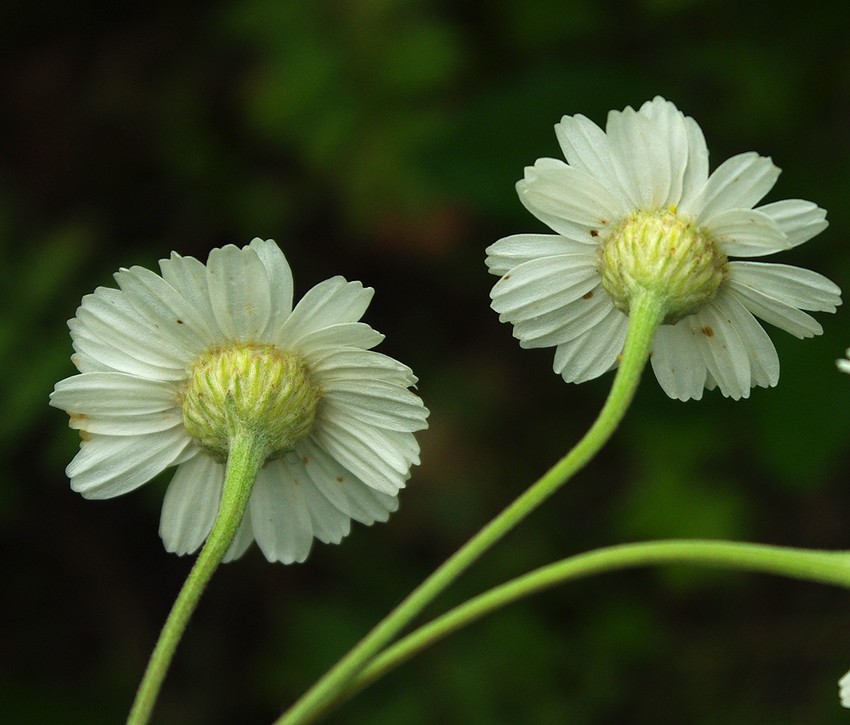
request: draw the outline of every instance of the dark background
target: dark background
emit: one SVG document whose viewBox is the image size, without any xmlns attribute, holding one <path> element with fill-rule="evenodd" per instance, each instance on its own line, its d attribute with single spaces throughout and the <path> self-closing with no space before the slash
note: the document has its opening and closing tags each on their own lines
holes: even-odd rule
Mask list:
<svg viewBox="0 0 850 725">
<path fill-rule="evenodd" d="M 552 350 L 522 351 L 489 307 L 483 248 L 503 235 L 544 230 L 517 201 L 513 184 L 537 157 L 560 155 L 551 126 L 564 114 L 582 113 L 603 124 L 607 112 L 662 94 L 701 123 L 714 167 L 730 155 L 751 149 L 772 157 L 785 171 L 768 200 L 802 197 L 828 208 L 832 225 L 821 237 L 776 260 L 808 266 L 850 287 L 850 36 L 839 3 L 722 2 L 709 0 L 428 2 L 424 0 L 248 1 L 205 3 L 4 3 L 0 12 L 0 153 L 0 397 L 2 592 L 0 599 L 0 713 L 6 723 L 113 723 L 122 721 L 165 615 L 192 562 L 165 553 L 156 532 L 166 476 L 125 498 L 89 503 L 70 491 L 63 470 L 78 446 L 62 412 L 46 407 L 53 383 L 73 373 L 66 325 L 80 300 L 121 266 L 154 264 L 174 250 L 204 259 L 212 247 L 270 237 L 278 241 L 294 268 L 298 295 L 334 273 L 361 280 L 378 291 L 365 320 L 388 335 L 381 349 L 415 368 L 431 418 L 422 441 L 422 461 L 388 524 L 356 528 L 342 546 L 317 546 L 305 565 L 269 565 L 256 550 L 218 572 L 177 654 L 155 715 L 156 723 L 268 723 L 415 584 L 562 454 L 588 426 L 604 399 L 611 376 L 578 387 L 551 373 Z M 410 662 L 331 716 L 331 723 L 840 723 L 849 715 L 839 707 L 835 682 L 850 666 L 850 597 L 840 589 L 761 576 L 669 568 L 619 573 L 566 585 L 491 616 Z M 687 405 L 666 398 L 650 374 L 618 435 L 594 463 L 479 563 L 430 613 L 535 566 L 602 545 L 649 538 L 721 537 L 809 547 L 850 548 L 850 380 L 833 365 L 850 341 L 849 317 L 842 311 L 820 316 L 826 335 L 805 342 L 771 329 L 783 363 L 780 386 L 735 403 L 713 393 Z"/>
</svg>

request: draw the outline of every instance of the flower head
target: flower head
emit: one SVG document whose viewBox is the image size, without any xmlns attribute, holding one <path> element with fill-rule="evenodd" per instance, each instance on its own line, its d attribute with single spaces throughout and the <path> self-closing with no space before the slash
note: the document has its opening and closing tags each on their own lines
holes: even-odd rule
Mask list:
<svg viewBox="0 0 850 725">
<path fill-rule="evenodd" d="M 384 337 L 360 321 L 374 290 L 336 276 L 315 286 L 292 308 L 293 282 L 288 262 L 274 242 L 256 239 L 242 249 L 232 245 L 211 251 L 207 264 L 175 253 L 160 262 L 161 275 L 137 266 L 115 274 L 119 289 L 100 288 L 85 297 L 70 325 L 78 374 L 57 383 L 50 403 L 68 412 L 82 439 L 80 451 L 66 469 L 73 489 L 88 498 L 110 498 L 134 490 L 170 466 L 178 466 L 164 499 L 159 530 L 167 550 L 180 554 L 196 551 L 210 533 L 220 502 L 229 440 L 235 429 L 247 430 L 262 438 L 266 461 L 256 480 L 244 518 L 225 559 L 238 558 L 254 539 L 269 561 L 304 561 L 314 538 L 336 544 L 349 532 L 351 519 L 367 524 L 386 520 L 419 455 L 413 432 L 426 428 L 427 409 L 409 388 L 417 382 L 409 367 L 372 350 Z"/>
<path fill-rule="evenodd" d="M 663 300 L 666 317 L 655 335 L 651 363 L 660 385 L 671 398 L 701 399 L 704 388 L 718 387 L 726 397 L 745 398 L 753 386 L 775 386 L 779 377 L 779 362 L 774 346 L 756 317 L 801 338 L 819 335 L 823 328 L 803 310 L 833 312 L 840 303 L 840 289 L 820 274 L 788 265 L 729 260 L 762 256 L 803 244 L 827 227 L 825 212 L 809 201 L 785 200 L 753 208 L 775 184 L 780 172 L 770 159 L 748 152 L 730 158 L 708 175 L 708 151 L 699 125 L 658 96 L 638 110 L 610 111 L 605 132 L 584 116 L 566 116 L 554 128 L 567 162 L 540 158 L 516 186 L 523 205 L 557 234 L 521 234 L 504 238 L 487 248 L 488 271 L 501 277 L 492 290 L 492 306 L 502 321 L 511 322 L 522 347 L 555 347 L 554 370 L 568 382 L 588 381 L 615 367 L 625 340 L 630 299 L 639 291 L 648 291 Z"/>
</svg>

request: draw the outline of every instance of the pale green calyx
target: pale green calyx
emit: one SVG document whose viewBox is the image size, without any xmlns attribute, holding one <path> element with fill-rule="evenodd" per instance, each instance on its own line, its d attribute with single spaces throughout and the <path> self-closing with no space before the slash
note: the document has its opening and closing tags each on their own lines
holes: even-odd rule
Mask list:
<svg viewBox="0 0 850 725">
<path fill-rule="evenodd" d="M 235 434 L 248 432 L 259 437 L 266 450 L 266 459 L 290 450 L 311 431 L 321 393 L 312 379 L 304 359 L 296 353 L 285 352 L 269 344 L 235 344 L 230 347 L 216 348 L 206 352 L 197 359 L 190 371 L 188 385 L 182 396 L 182 409 L 185 428 L 202 446 L 222 458 L 226 457 Z"/>
<path fill-rule="evenodd" d="M 608 292 L 617 308 L 628 313 L 633 296 L 640 290 L 649 290 L 665 302 L 665 323 L 672 323 L 693 312 L 714 297 L 727 275 L 728 260 L 709 233 L 695 225 L 692 220 L 680 216 L 673 209 L 635 212 L 608 234 L 600 246 L 600 270 L 603 288 Z"/>
</svg>

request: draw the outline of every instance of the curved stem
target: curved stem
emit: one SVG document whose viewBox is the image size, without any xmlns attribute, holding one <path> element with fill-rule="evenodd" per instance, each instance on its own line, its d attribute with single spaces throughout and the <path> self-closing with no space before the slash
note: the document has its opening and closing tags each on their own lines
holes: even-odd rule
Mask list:
<svg viewBox="0 0 850 725">
<path fill-rule="evenodd" d="M 549 588 L 584 577 L 622 569 L 660 564 L 689 564 L 773 574 L 850 588 L 850 552 L 807 550 L 747 543 L 714 541 L 677 541 L 673 540 L 620 545 L 608 547 L 570 557 L 540 568 L 507 582 L 469 600 L 414 631 L 378 654 L 348 685 L 333 704 L 339 704 L 412 657 L 448 635 L 513 602 Z"/>
<path fill-rule="evenodd" d="M 244 433 L 235 435 L 231 441 L 221 501 L 215 523 L 180 592 L 163 627 L 146 669 L 127 720 L 127 725 L 143 725 L 148 722 L 165 676 L 178 644 L 205 588 L 227 551 L 240 525 L 256 477 L 265 460 L 265 444 L 255 435 Z"/>
<path fill-rule="evenodd" d="M 632 400 L 650 352 L 654 335 L 664 316 L 664 302 L 654 294 L 647 292 L 632 299 L 629 315 L 629 329 L 620 364 L 609 395 L 597 419 L 585 435 L 569 453 L 484 527 L 411 593 L 346 655 L 307 691 L 274 725 L 302 725 L 313 720 L 381 648 L 480 556 L 584 466 L 596 454 L 612 435 Z"/>
</svg>

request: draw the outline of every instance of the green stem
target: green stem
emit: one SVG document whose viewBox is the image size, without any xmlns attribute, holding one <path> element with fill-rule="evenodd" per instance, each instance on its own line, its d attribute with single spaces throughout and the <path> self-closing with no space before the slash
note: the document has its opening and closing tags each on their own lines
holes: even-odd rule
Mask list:
<svg viewBox="0 0 850 725">
<path fill-rule="evenodd" d="M 573 556 L 535 570 L 476 596 L 414 631 L 378 654 L 348 685 L 332 704 L 336 705 L 352 696 L 413 656 L 455 631 L 511 603 L 541 591 L 569 581 L 597 574 L 634 567 L 676 563 L 767 573 L 850 588 L 850 552 L 807 550 L 747 543 L 691 540 L 650 542 L 613 546 Z"/>
<path fill-rule="evenodd" d="M 274 725 L 302 725 L 311 721 L 357 674 L 371 658 L 469 566 L 593 458 L 614 432 L 632 400 L 648 357 L 655 333 L 664 316 L 664 301 L 650 292 L 632 298 L 628 334 L 618 370 L 608 397 L 597 419 L 585 435 L 569 453 L 484 527 L 421 584 L 299 699 Z"/>
<path fill-rule="evenodd" d="M 255 435 L 239 432 L 231 440 L 220 507 L 214 525 L 181 590 L 163 627 L 146 669 L 127 720 L 127 725 L 143 725 L 148 722 L 165 676 L 178 644 L 205 588 L 227 551 L 240 525 L 256 477 L 265 460 L 266 445 Z"/>
</svg>

